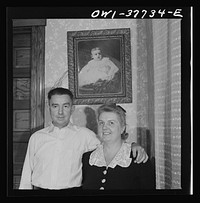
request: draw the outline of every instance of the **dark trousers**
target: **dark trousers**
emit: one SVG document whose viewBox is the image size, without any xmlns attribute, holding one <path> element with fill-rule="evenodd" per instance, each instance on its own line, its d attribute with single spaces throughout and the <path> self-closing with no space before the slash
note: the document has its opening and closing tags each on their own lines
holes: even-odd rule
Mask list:
<svg viewBox="0 0 200 203">
<path fill-rule="evenodd" d="M 53 189 L 41 188 L 33 185 L 33 190 L 54 190 L 52 191 L 60 190 L 58 191 L 63 190 L 61 191 L 66 190 L 80 190 L 83 188 L 81 187 L 77 187 L 62 189 Z"/>
</svg>

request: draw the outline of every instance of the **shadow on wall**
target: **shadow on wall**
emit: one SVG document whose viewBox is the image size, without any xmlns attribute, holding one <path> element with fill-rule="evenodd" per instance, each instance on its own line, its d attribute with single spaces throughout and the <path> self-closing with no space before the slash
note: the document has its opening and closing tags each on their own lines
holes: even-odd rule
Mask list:
<svg viewBox="0 0 200 203">
<path fill-rule="evenodd" d="M 144 148 L 150 158 L 152 156 L 151 147 L 151 134 L 149 129 L 144 127 L 137 127 L 137 140 L 138 144 L 142 146 Z"/>
<path fill-rule="evenodd" d="M 95 110 L 89 107 L 85 107 L 84 111 L 86 118 L 86 127 L 93 131 L 97 136 L 98 127 L 97 129 L 97 119 L 96 115 Z"/>
</svg>

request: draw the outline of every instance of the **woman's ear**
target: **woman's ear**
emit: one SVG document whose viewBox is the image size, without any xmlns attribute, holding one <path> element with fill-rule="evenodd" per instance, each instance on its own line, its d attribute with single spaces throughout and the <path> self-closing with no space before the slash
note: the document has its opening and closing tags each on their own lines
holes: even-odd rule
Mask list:
<svg viewBox="0 0 200 203">
<path fill-rule="evenodd" d="M 126 130 L 126 126 L 123 126 L 121 132 L 121 134 L 125 132 Z"/>
</svg>

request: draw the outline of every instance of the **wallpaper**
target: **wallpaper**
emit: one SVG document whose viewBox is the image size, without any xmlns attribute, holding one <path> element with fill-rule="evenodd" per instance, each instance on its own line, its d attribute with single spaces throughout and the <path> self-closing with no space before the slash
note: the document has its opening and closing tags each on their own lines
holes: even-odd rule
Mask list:
<svg viewBox="0 0 200 203">
<path fill-rule="evenodd" d="M 131 28 L 131 54 L 132 76 L 132 94 L 133 98 L 132 103 L 120 104 L 127 112 L 127 131 L 129 134 L 129 141 L 136 141 L 136 131 L 137 121 L 136 117 L 137 111 L 137 59 L 137 21 L 134 19 L 47 19 L 47 23 L 45 35 L 45 93 L 47 94 L 50 88 L 56 86 L 60 86 L 68 88 L 68 67 L 67 44 L 67 32 L 70 31 L 93 30 L 96 29 L 108 29 L 127 28 Z M 94 122 L 91 124 L 91 116 L 95 116 L 95 112 L 99 105 L 77 105 L 75 111 L 72 116 L 72 122 L 76 123 L 77 125 L 89 127 L 94 131 L 96 130 Z M 46 99 L 45 120 L 45 127 L 49 124 L 50 120 L 50 116 L 48 110 L 47 100 Z"/>
</svg>

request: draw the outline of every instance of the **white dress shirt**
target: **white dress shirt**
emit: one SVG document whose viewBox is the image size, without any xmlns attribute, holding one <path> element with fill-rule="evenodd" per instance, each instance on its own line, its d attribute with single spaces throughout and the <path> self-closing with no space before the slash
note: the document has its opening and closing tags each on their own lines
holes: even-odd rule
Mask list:
<svg viewBox="0 0 200 203">
<path fill-rule="evenodd" d="M 95 133 L 88 129 L 83 127 L 79 127 L 69 122 L 69 125 L 61 129 L 57 128 L 52 124 L 49 126 L 34 133 L 30 138 L 24 163 L 22 173 L 19 189 L 32 189 L 32 185 L 43 188 L 52 189 L 63 189 L 68 188 L 77 187 L 81 186 L 82 176 L 82 157 L 83 153 L 91 150 L 95 149 L 100 142 L 96 137 Z"/>
</svg>

